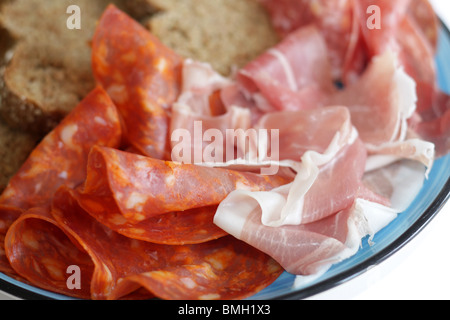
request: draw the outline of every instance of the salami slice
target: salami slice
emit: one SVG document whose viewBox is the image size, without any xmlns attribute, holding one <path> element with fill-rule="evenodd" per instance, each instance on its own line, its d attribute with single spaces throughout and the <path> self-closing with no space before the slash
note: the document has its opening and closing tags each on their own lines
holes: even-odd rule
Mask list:
<svg viewBox="0 0 450 320">
<path fill-rule="evenodd" d="M 287 179 L 276 176 L 267 176 L 218 168 L 212 168 L 159 160 L 105 147 L 94 147 L 89 155 L 87 179 L 81 190 L 81 194 L 99 197 L 98 205 L 102 206 L 108 201 L 115 201 L 123 217 L 133 224 L 161 214 L 186 210 L 208 206 L 218 205 L 230 192 L 237 189 L 258 190 L 267 190 L 288 183 Z M 103 207 L 102 212 L 108 211 Z"/>
<path fill-rule="evenodd" d="M 181 83 L 181 67 L 182 59 L 165 46 L 142 26 L 111 4 L 105 11 L 98 24 L 92 43 L 92 65 L 95 78 L 106 90 L 118 107 L 125 123 L 125 135 L 129 143 L 143 154 L 160 159 L 164 158 L 168 145 L 168 123 L 169 119 L 167 111 L 178 96 Z"/>
<path fill-rule="evenodd" d="M 116 147 L 121 143 L 121 130 L 119 117 L 115 107 L 111 100 L 104 90 L 100 88 L 96 88 L 51 132 L 46 136 L 30 155 L 19 171 L 12 179 L 0 198 L 0 234 L 5 235 L 11 224 L 18 219 L 23 212 L 34 207 L 48 207 L 55 192 L 61 184 L 74 187 L 83 182 L 86 175 L 86 164 L 89 151 L 94 144 Z M 0 250 L 0 270 L 9 273 L 11 269 L 5 255 Z"/>
<path fill-rule="evenodd" d="M 227 233 L 215 225 L 213 221 L 217 206 L 210 206 L 192 209 L 181 212 L 172 212 L 163 214 L 149 218 L 137 223 L 131 223 L 121 215 L 120 211 L 117 205 L 114 201 L 104 201 L 100 198 L 94 195 L 84 194 L 77 192 L 72 192 L 72 196 L 77 199 L 80 206 L 100 222 L 115 231 L 130 238 L 156 243 L 172 245 L 192 244 L 205 242 L 225 236 Z"/>
<path fill-rule="evenodd" d="M 15 271 L 12 268 L 7 258 L 4 246 L 4 239 L 7 231 L 11 224 L 19 218 L 23 211 L 18 208 L 5 206 L 0 206 L 0 272 L 10 275 L 15 275 Z"/>
<path fill-rule="evenodd" d="M 8 259 L 15 271 L 35 286 L 55 292 L 79 298 L 90 299 L 90 283 L 94 269 L 92 261 L 85 251 L 74 245 L 66 235 L 61 231 L 56 222 L 45 207 L 29 209 L 17 219 L 9 229 L 5 239 L 5 249 Z M 68 285 L 68 279 L 71 273 L 69 266 L 76 266 L 80 276 L 78 288 Z"/>
<path fill-rule="evenodd" d="M 143 286 L 158 297 L 168 299 L 220 299 L 248 297 L 273 282 L 282 272 L 280 266 L 263 253 L 229 236 L 202 244 L 179 246 L 171 246 L 151 243 L 128 238 L 112 231 L 98 222 L 78 206 L 77 201 L 67 192 L 68 188 L 61 188 L 55 196 L 52 214 L 63 230 L 79 243 L 89 254 L 95 266 L 91 286 L 91 298 L 96 299 L 118 299 Z"/>
<path fill-rule="evenodd" d="M 96 88 L 87 96 L 81 102 L 53 131 L 49 133 L 33 151 L 19 171 L 12 179 L 0 198 L 0 220 L 9 214 L 2 213 L 1 206 L 10 213 L 11 206 L 24 210 L 41 206 L 48 206 L 55 191 L 62 185 L 74 187 L 83 182 L 86 176 L 86 165 L 89 152 L 93 145 L 100 145 L 114 147 L 119 147 L 121 140 L 121 130 L 119 117 L 115 107 L 111 100 L 104 90 L 100 88 Z"/>
<path fill-rule="evenodd" d="M 265 288 L 280 276 L 282 269 L 274 260 L 260 251 L 230 236 L 221 239 L 189 247 L 173 247 L 172 255 L 169 266 L 165 268 L 144 273 L 127 276 L 117 285 L 110 298 L 117 298 L 125 288 L 133 284 L 138 284 L 152 291 L 158 298 L 181 300 L 232 300 L 248 298 Z"/>
</svg>

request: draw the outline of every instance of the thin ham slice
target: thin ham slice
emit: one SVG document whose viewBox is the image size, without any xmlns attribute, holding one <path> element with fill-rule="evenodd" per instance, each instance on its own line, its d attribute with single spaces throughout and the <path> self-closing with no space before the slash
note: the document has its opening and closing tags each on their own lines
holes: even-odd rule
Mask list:
<svg viewBox="0 0 450 320">
<path fill-rule="evenodd" d="M 314 151 L 320 154 L 324 154 L 329 147 L 334 138 L 336 138 L 336 133 L 340 132 L 338 145 L 342 144 L 349 136 L 353 129 L 351 118 L 348 108 L 337 106 L 336 107 L 318 108 L 300 111 L 288 111 L 264 114 L 254 128 L 269 130 L 279 130 L 279 135 L 278 156 L 280 161 L 286 160 L 299 161 L 307 151 Z M 268 149 L 270 153 L 276 150 Z"/>
<path fill-rule="evenodd" d="M 408 15 L 412 17 L 412 23 L 416 24 L 417 28 L 423 35 L 431 46 L 434 55 L 436 52 L 438 47 L 439 29 L 439 20 L 430 1 L 428 0 L 411 0 L 408 10 Z"/>
<path fill-rule="evenodd" d="M 345 73 L 359 73 L 364 66 L 365 58 L 358 41 L 359 25 L 353 14 L 353 1 L 331 0 L 260 0 L 270 14 L 274 27 L 282 37 L 286 37 L 296 30 L 309 25 L 314 25 L 323 35 L 327 49 L 326 54 L 331 67 L 331 72 L 334 79 L 342 79 Z"/>
<path fill-rule="evenodd" d="M 448 154 L 450 150 L 450 109 L 449 109 L 440 116 L 434 118 L 430 120 L 420 122 L 417 126 L 415 130 L 418 135 L 423 139 L 430 141 L 435 145 L 436 153 L 436 157 L 440 157 L 444 156 Z M 448 109 L 450 99 L 448 97 L 446 104 Z"/>
<path fill-rule="evenodd" d="M 253 192 L 246 190 L 237 190 L 231 193 L 219 206 L 214 221 L 222 229 L 239 238 L 245 221 L 249 214 L 255 210 L 260 211 L 262 224 L 276 228 L 285 225 L 296 225 L 309 223 L 320 220 L 339 211 L 348 207 L 353 200 L 359 189 L 365 168 L 366 150 L 359 139 L 352 138 L 336 150 L 329 152 L 334 154 L 328 161 L 324 160 L 331 154 L 318 154 L 314 152 L 306 152 L 299 167 L 294 181 L 290 184 L 274 189 L 269 192 Z M 334 185 L 339 185 L 338 189 L 330 187 Z M 324 190 L 329 190 L 325 194 Z"/>
<path fill-rule="evenodd" d="M 221 96 L 235 86 L 233 82 L 217 73 L 209 64 L 186 60 L 182 67 L 183 83 L 181 94 L 172 107 L 170 125 L 171 147 L 171 161 L 199 164 L 212 161 L 204 158 L 204 150 L 212 143 L 216 144 L 214 159 L 218 162 L 224 162 L 227 157 L 225 139 L 227 130 L 249 129 L 252 125 L 251 110 L 245 105 L 238 104 L 234 96 L 237 92 L 226 94 L 229 98 L 225 100 Z M 214 136 L 208 136 L 208 132 L 220 135 L 223 139 L 214 140 Z"/>
<path fill-rule="evenodd" d="M 400 24 L 404 18 L 411 0 L 401 0 L 397 1 L 381 0 L 369 1 L 371 0 L 363 0 L 361 1 L 353 1 L 353 9 L 360 22 L 361 30 L 361 34 L 365 42 L 369 56 L 372 57 L 384 53 L 387 49 L 398 53 L 401 48 L 396 40 Z M 367 24 L 369 19 L 368 8 L 374 5 L 379 9 L 378 13 L 380 13 L 378 22 L 379 23 L 378 27 L 373 28 L 369 28 Z"/>
<path fill-rule="evenodd" d="M 237 75 L 237 80 L 247 97 L 259 99 L 263 98 L 276 110 L 296 110 L 314 108 L 323 103 L 323 96 L 334 90 L 330 64 L 326 54 L 327 50 L 325 42 L 317 27 L 309 26 L 300 29 L 290 34 L 280 43 L 275 47 L 269 50 L 243 68 Z M 259 107 L 264 109 L 264 105 Z"/>
<path fill-rule="evenodd" d="M 413 79 L 405 73 L 396 56 L 392 51 L 388 50 L 382 54 L 374 57 L 368 67 L 358 81 L 348 86 L 329 99 L 331 103 L 348 106 L 353 122 L 371 155 L 383 155 L 393 161 L 403 158 L 413 159 L 421 162 L 431 170 L 435 154 L 435 145 L 414 135 L 409 126 L 409 121 L 415 113 L 417 100 L 416 85 Z"/>
<path fill-rule="evenodd" d="M 405 139 L 405 135 L 406 125 L 405 120 L 411 117 L 415 109 L 416 97 L 414 81 L 406 76 L 398 64 L 395 54 L 391 51 L 386 51 L 385 53 L 374 58 L 357 83 L 348 86 L 331 98 L 331 104 L 343 105 L 348 107 L 352 116 L 352 121 L 359 133 L 361 138 L 367 145 L 378 146 L 386 142 L 391 142 Z"/>
<path fill-rule="evenodd" d="M 275 229 L 261 224 L 259 214 L 255 211 L 247 218 L 241 238 L 264 252 L 268 252 L 289 272 L 298 276 L 295 285 L 299 285 L 304 276 L 319 275 L 326 271 L 331 265 L 341 261 L 355 254 L 361 245 L 361 240 L 364 236 L 374 234 L 377 230 L 370 228 L 376 224 L 370 225 L 366 218 L 370 213 L 378 217 L 377 222 L 382 215 L 384 220 L 377 228 L 384 226 L 396 217 L 396 213 L 379 203 L 358 199 L 347 208 L 329 217 L 312 223 L 295 226 L 291 225 L 285 226 Z"/>
<path fill-rule="evenodd" d="M 361 157 L 365 157 L 363 144 L 357 139 L 353 144 L 343 149 L 340 163 L 332 164 L 322 171 L 314 185 L 305 195 L 303 211 L 305 218 L 301 223 L 291 223 L 275 227 L 265 223 L 264 216 L 264 210 L 274 204 L 276 199 L 265 193 L 251 195 L 243 192 L 235 192 L 220 205 L 215 218 L 215 222 L 236 237 L 269 254 L 289 272 L 298 275 L 320 274 L 333 264 L 351 256 L 358 250 L 362 238 L 368 234 L 373 234 L 392 220 L 396 215 L 396 211 L 390 209 L 388 200 L 369 191 L 362 184 L 362 169 L 358 176 L 348 179 L 348 174 L 355 162 L 361 164 Z M 322 211 L 325 207 L 328 212 L 310 220 L 308 214 L 319 214 L 315 211 L 319 205 Z M 338 175 L 346 164 L 349 170 L 345 171 L 346 177 L 333 175 L 331 171 Z M 335 185 L 340 179 L 342 183 L 338 188 L 339 192 L 335 193 L 330 186 Z M 368 224 L 367 216 L 371 218 Z"/>
</svg>

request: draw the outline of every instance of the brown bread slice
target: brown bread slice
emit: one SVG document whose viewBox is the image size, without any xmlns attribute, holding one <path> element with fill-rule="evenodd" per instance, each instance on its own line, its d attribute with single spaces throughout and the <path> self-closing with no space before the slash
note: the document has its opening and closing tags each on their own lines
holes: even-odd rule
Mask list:
<svg viewBox="0 0 450 320">
<path fill-rule="evenodd" d="M 91 69 L 89 44 L 99 18 L 111 0 L 61 0 L 55 1 L 29 0 L 0 0 L 0 191 L 4 187 L 11 176 L 16 172 L 38 140 L 58 123 L 95 85 Z M 215 69 L 228 76 L 234 68 L 241 67 L 279 40 L 270 24 L 267 14 L 255 0 L 114 0 L 113 3 L 137 19 L 166 44 L 185 57 L 211 63 Z M 66 26 L 67 15 L 66 10 L 69 4 L 76 4 L 81 8 L 82 30 L 69 30 Z"/>
<path fill-rule="evenodd" d="M 89 40 L 95 27 L 95 22 L 109 1 L 72 1 L 0 0 L 0 148 L 0 193 L 5 188 L 9 180 L 18 170 L 42 136 L 58 123 L 84 96 L 94 84 L 90 68 L 90 55 Z M 82 30 L 68 30 L 65 23 L 68 16 L 66 9 L 69 3 L 79 4 L 82 11 Z"/>
<path fill-rule="evenodd" d="M 256 0 L 146 0 L 158 13 L 151 16 L 143 24 L 165 44 L 184 57 L 210 63 L 214 69 L 225 75 L 231 75 L 234 69 L 239 68 L 255 58 L 268 48 L 276 44 L 279 39 L 271 24 L 267 13 Z"/>
<path fill-rule="evenodd" d="M 44 134 L 57 124 L 95 85 L 90 66 L 90 49 L 89 44 L 99 17 L 111 0 L 61 0 L 55 1 L 29 0 L 6 0 L 0 12 L 0 24 L 11 33 L 17 42 L 12 59 L 6 68 L 0 94 L 2 101 L 0 105 L 0 115 L 10 126 L 29 132 Z M 263 8 L 254 0 L 134 0 L 130 1 L 116 0 L 112 2 L 138 19 L 166 44 L 184 57 L 211 63 L 214 68 L 227 76 L 235 68 L 241 67 L 278 41 L 277 37 Z M 65 11 L 70 4 L 79 5 L 81 12 L 82 30 L 70 30 L 65 26 L 69 15 Z"/>
<path fill-rule="evenodd" d="M 87 64 L 82 62 L 81 57 L 72 63 L 68 63 L 63 59 L 64 55 L 62 48 L 53 48 L 22 42 L 16 46 L 12 59 L 6 68 L 3 79 L 5 83 L 1 89 L 2 102 L 0 114 L 10 126 L 29 132 L 44 134 L 54 127 L 94 86 L 94 82 Z M 77 70 L 76 62 L 80 62 Z"/>
<path fill-rule="evenodd" d="M 42 135 L 46 133 L 51 129 L 94 87 L 95 83 L 92 75 L 90 58 L 91 52 L 89 44 L 95 29 L 96 22 L 110 1 L 106 0 L 63 0 L 53 1 L 31 0 L 16 0 L 5 3 L 2 7 L 0 14 L 0 24 L 11 34 L 15 41 L 14 53 L 10 62 L 6 65 L 0 93 L 2 100 L 0 107 L 0 116 L 12 127 Z M 72 4 L 79 5 L 81 13 L 81 29 L 67 29 L 66 22 L 70 15 L 66 12 L 67 7 Z"/>
<path fill-rule="evenodd" d="M 28 134 L 11 128 L 0 118 L 0 192 L 2 192 L 7 185 L 10 179 L 20 167 L 36 144 L 38 142 L 39 138 L 34 135 Z M 0 79 L 3 78 L 3 74 L 5 70 L 5 65 L 11 54 L 11 49 L 14 43 L 14 40 L 7 30 L 0 27 Z M 1 91 L 2 81 L 0 80 L 0 89 Z M 0 105 L 2 104 L 1 97 L 0 99 Z"/>
<path fill-rule="evenodd" d="M 15 130 L 11 128 L 1 121 L 0 122 L 0 194 L 7 185 L 10 179 L 17 171 L 26 159 L 38 141 L 38 138 L 34 135 Z"/>
</svg>

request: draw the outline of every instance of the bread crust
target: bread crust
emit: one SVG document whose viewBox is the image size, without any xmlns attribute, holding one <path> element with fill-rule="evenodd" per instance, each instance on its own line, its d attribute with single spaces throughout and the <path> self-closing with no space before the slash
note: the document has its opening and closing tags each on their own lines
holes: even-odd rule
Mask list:
<svg viewBox="0 0 450 320">
<path fill-rule="evenodd" d="M 14 41 L 12 59 L 6 63 L 0 85 L 0 115 L 11 127 L 41 136 L 47 133 L 71 111 L 95 85 L 91 69 L 90 57 L 91 53 L 89 41 L 92 37 L 97 21 L 110 1 L 104 0 L 78 0 L 74 1 L 66 0 L 50 1 L 44 3 L 40 0 L 15 0 L 6 2 L 1 8 L 0 15 L 0 25 L 9 32 Z M 81 29 L 77 30 L 67 28 L 66 23 L 68 18 L 67 7 L 72 4 L 79 5 L 81 13 Z"/>
</svg>

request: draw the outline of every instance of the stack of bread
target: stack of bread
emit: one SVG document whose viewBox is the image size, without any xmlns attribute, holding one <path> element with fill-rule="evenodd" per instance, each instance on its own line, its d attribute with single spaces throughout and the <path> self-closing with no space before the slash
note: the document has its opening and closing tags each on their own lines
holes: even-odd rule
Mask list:
<svg viewBox="0 0 450 320">
<path fill-rule="evenodd" d="M 52 1 L 30 0 L 0 0 L 0 191 L 5 187 L 9 179 L 19 168 L 38 141 L 65 117 L 96 85 L 92 74 L 90 43 L 97 21 L 108 4 L 113 3 L 139 21 L 164 43 L 183 57 L 209 63 L 222 74 L 228 76 L 277 42 L 278 38 L 264 9 L 254 0 L 64 0 Z M 67 21 L 72 14 L 67 9 L 71 4 L 80 7 L 80 29 L 67 28 Z"/>
</svg>

